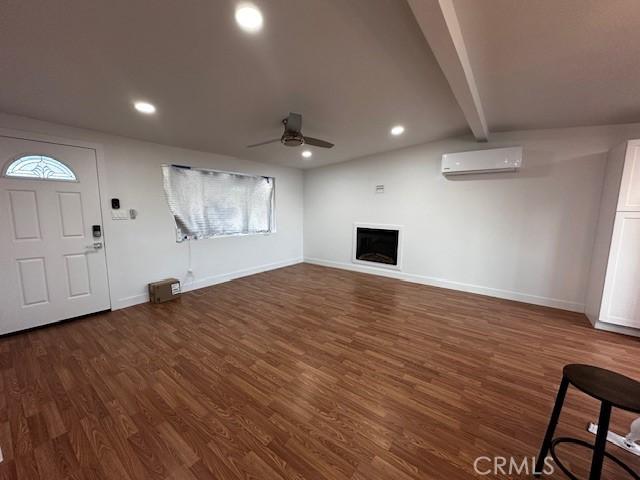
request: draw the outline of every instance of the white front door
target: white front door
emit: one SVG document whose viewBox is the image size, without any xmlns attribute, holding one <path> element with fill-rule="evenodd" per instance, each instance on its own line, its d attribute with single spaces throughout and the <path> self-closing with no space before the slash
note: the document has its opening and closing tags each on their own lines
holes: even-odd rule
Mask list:
<svg viewBox="0 0 640 480">
<path fill-rule="evenodd" d="M 94 237 L 94 230 L 102 232 L 102 225 L 95 149 L 0 136 L 0 299 L 0 335 L 108 309 L 110 305 L 103 237 Z"/>
</svg>

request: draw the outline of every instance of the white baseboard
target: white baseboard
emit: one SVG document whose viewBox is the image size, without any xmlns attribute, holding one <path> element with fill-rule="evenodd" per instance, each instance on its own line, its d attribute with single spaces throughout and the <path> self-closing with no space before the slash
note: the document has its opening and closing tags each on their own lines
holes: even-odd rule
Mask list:
<svg viewBox="0 0 640 480">
<path fill-rule="evenodd" d="M 186 292 L 203 288 L 230 281 L 239 278 L 263 272 L 293 265 L 304 262 L 302 258 L 296 258 L 272 263 L 226 273 L 202 278 L 190 283 L 182 285 L 182 291 Z M 112 302 L 111 310 L 116 310 L 147 302 L 149 301 L 148 291 L 143 293 L 118 299 Z"/>
<path fill-rule="evenodd" d="M 640 330 L 636 328 L 618 325 L 608 323 L 600 321 L 596 321 L 594 325 L 596 329 L 615 333 L 633 336 L 640 337 Z"/>
<path fill-rule="evenodd" d="M 591 313 L 587 312 L 586 306 L 585 309 L 585 315 L 588 319 L 592 326 L 596 327 L 597 328 L 596 326 L 598 322 L 598 318 Z"/>
<path fill-rule="evenodd" d="M 538 305 L 552 307 L 575 312 L 584 313 L 585 304 L 547 297 L 477 285 L 426 276 L 355 264 L 314 258 L 305 258 L 304 262 L 318 265 L 389 277 L 410 282 L 461 291 Z"/>
</svg>

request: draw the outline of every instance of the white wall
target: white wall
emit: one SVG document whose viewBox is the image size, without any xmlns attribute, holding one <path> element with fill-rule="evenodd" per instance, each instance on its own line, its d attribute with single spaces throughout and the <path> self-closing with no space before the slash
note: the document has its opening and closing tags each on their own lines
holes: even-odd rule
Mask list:
<svg viewBox="0 0 640 480">
<path fill-rule="evenodd" d="M 450 139 L 354 160 L 305 172 L 304 251 L 306 261 L 345 268 L 380 273 L 413 281 L 579 311 L 583 311 L 606 160 L 606 151 L 625 139 L 639 137 L 640 125 L 630 125 L 529 131 L 492 134 L 490 145 L 477 144 L 470 139 Z M 400 273 L 351 264 L 353 222 L 404 225 L 403 268 Z M 519 173 L 477 175 L 445 178 L 439 173 L 442 153 L 511 145 L 524 145 L 523 167 Z M 374 194 L 376 184 L 385 184 L 385 194 Z"/>
<path fill-rule="evenodd" d="M 62 137 L 66 139 L 100 144 L 104 159 L 100 176 L 100 183 L 111 299 L 113 309 L 147 301 L 146 283 L 168 277 L 180 278 L 187 289 L 201 287 L 236 277 L 302 261 L 303 179 L 300 170 L 258 163 L 225 156 L 171 147 L 18 117 L 0 114 L 0 127 Z M 188 258 L 188 244 L 175 242 L 175 226 L 164 197 L 160 164 L 174 163 L 276 177 L 276 215 L 277 233 L 270 235 L 238 236 L 196 241 L 192 242 L 193 278 L 187 278 Z M 120 198 L 123 209 L 135 208 L 139 214 L 136 220 L 115 221 L 110 218 L 109 200 L 113 197 Z"/>
<path fill-rule="evenodd" d="M 308 261 L 387 274 L 419 282 L 582 311 L 602 187 L 606 152 L 620 141 L 640 137 L 640 125 L 547 130 L 492 134 L 492 142 L 485 147 L 516 145 L 525 146 L 524 168 L 518 173 L 445 178 L 439 172 L 441 153 L 479 148 L 471 139 L 449 139 L 304 172 L 300 171 L 213 154 L 164 146 L 8 115 L 0 114 L 0 128 L 16 129 L 100 144 L 105 158 L 100 180 L 106 216 L 104 221 L 112 303 L 115 309 L 147 300 L 146 283 L 172 275 L 181 279 L 187 288 L 197 288 L 246 274 L 299 262 L 303 255 L 303 201 L 304 205 L 304 256 Z M 277 234 L 265 236 L 229 237 L 192 242 L 194 278 L 187 278 L 188 245 L 175 243 L 174 226 L 163 195 L 160 164 L 174 163 L 273 176 L 277 177 Z M 403 271 L 396 273 L 351 264 L 353 222 L 404 224 L 404 248 Z M 111 221 L 107 201 L 112 197 L 120 197 L 123 208 L 137 208 L 140 217 L 131 221 Z M 373 187 L 384 183 L 387 193 L 375 195 Z"/>
</svg>

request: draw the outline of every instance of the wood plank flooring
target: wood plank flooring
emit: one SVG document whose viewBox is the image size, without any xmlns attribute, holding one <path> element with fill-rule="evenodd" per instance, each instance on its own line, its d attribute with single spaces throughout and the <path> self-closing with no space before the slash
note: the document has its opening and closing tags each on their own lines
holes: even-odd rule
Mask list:
<svg viewBox="0 0 640 480">
<path fill-rule="evenodd" d="M 145 304 L 0 339 L 0 444 L 5 460 L 0 465 L 0 479 L 340 479 L 363 480 L 454 479 L 479 478 L 472 466 L 476 456 L 534 457 L 540 444 L 564 363 L 581 362 L 607 367 L 640 379 L 640 341 L 632 338 L 593 330 L 583 315 L 310 265 L 300 264 L 185 294 L 180 301 L 159 305 Z M 597 403 L 571 388 L 557 433 L 591 439 L 583 427 L 597 416 Z M 588 463 L 589 452 L 568 449 L 561 451 L 579 474 Z M 625 433 L 633 416 L 614 410 L 612 429 Z M 620 472 L 608 466 L 607 478 L 624 478 Z M 637 469 L 639 457 L 619 455 Z M 518 478 L 498 473 L 483 478 Z"/>
</svg>

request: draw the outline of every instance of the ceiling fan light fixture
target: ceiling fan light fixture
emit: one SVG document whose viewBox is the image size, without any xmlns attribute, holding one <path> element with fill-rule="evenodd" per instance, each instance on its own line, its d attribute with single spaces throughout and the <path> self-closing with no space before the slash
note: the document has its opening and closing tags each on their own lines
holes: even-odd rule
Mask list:
<svg viewBox="0 0 640 480">
<path fill-rule="evenodd" d="M 301 134 L 297 133 L 288 133 L 288 132 L 283 135 L 281 142 L 286 146 L 293 147 L 297 147 L 304 144 L 304 139 Z"/>
<path fill-rule="evenodd" d="M 308 136 L 302 134 L 302 114 L 290 112 L 288 116 L 280 122 L 284 125 L 284 132 L 280 138 L 268 140 L 263 142 L 248 145 L 247 148 L 252 148 L 279 142 L 288 147 L 297 147 L 305 144 L 310 146 L 322 148 L 330 148 L 334 147 L 334 144 L 328 141 Z"/>
<path fill-rule="evenodd" d="M 238 25 L 245 31 L 251 33 L 257 33 L 262 29 L 263 23 L 263 17 L 261 12 L 255 5 L 248 3 L 242 3 L 237 5 L 235 12 L 235 19 Z"/>
<path fill-rule="evenodd" d="M 304 150 L 301 155 L 305 158 L 310 158 L 312 156 L 312 152 L 309 150 Z"/>
</svg>

